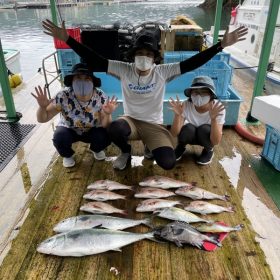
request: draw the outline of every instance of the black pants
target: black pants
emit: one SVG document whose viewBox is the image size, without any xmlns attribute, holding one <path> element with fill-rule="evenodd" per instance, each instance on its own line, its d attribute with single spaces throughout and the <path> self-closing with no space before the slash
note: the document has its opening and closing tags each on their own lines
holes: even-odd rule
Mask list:
<svg viewBox="0 0 280 280">
<path fill-rule="evenodd" d="M 178 136 L 178 146 L 183 147 L 184 147 L 188 144 L 194 145 L 198 145 L 203 146 L 206 150 L 210 150 L 214 147 L 211 143 L 210 138 L 211 127 L 209 124 L 205 124 L 198 127 L 196 127 L 190 123 L 183 126 Z"/>
<path fill-rule="evenodd" d="M 109 134 L 111 139 L 113 143 L 119 147 L 121 149 L 122 153 L 131 153 L 131 146 L 128 142 L 129 137 L 131 133 L 131 129 L 129 125 L 126 121 L 122 119 L 118 119 L 118 120 L 112 122 L 108 129 Z M 164 146 L 165 147 L 160 147 L 153 150 L 152 152 L 155 160 L 158 165 L 162 168 L 166 170 L 172 169 L 175 165 L 176 161 L 176 159 L 174 151 L 175 150 L 170 147 Z"/>
<path fill-rule="evenodd" d="M 79 141 L 86 143 L 90 143 L 90 149 L 95 152 L 99 152 L 106 148 L 111 142 L 108 134 L 106 129 L 102 127 L 95 127 L 86 132 L 81 135 L 78 134 L 73 130 L 69 128 L 58 126 L 54 133 L 53 139 L 53 143 L 59 154 L 63 157 L 71 157 L 74 153 L 72 148 L 72 144 Z"/>
</svg>

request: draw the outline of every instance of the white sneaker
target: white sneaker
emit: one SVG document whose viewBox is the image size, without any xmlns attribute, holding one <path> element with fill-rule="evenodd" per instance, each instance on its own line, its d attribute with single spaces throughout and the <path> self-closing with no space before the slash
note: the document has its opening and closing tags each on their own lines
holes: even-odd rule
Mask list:
<svg viewBox="0 0 280 280">
<path fill-rule="evenodd" d="M 104 151 L 103 150 L 99 152 L 93 152 L 94 158 L 99 161 L 101 161 L 105 159 L 106 157 L 106 155 Z"/>
<path fill-rule="evenodd" d="M 73 167 L 75 165 L 75 161 L 73 157 L 72 156 L 67 158 L 65 156 L 63 159 L 63 166 L 67 168 Z"/>
</svg>

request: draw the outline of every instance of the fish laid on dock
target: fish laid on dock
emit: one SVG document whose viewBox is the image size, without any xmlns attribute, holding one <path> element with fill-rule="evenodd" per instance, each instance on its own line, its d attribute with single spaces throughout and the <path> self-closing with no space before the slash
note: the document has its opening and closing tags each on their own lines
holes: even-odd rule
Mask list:
<svg viewBox="0 0 280 280">
<path fill-rule="evenodd" d="M 100 189 L 112 191 L 113 190 L 123 190 L 127 189 L 128 190 L 132 190 L 132 187 L 130 186 L 124 185 L 114 181 L 108 180 L 100 180 L 96 181 L 87 186 L 87 189 L 92 190 L 97 189 L 102 190 Z"/>
<path fill-rule="evenodd" d="M 207 214 L 212 214 L 224 212 L 234 212 L 234 208 L 232 206 L 228 207 L 225 207 L 207 202 L 203 201 L 194 201 L 185 207 L 183 208 L 186 210 L 192 212 L 206 215 Z"/>
<path fill-rule="evenodd" d="M 154 211 L 154 213 L 153 214 L 163 218 L 170 219 L 168 220 L 180 221 L 188 223 L 202 222 L 209 223 L 213 223 L 213 221 L 211 220 L 207 220 L 203 219 L 192 213 L 182 209 L 174 207 L 171 207 L 167 208 L 161 209 Z"/>
<path fill-rule="evenodd" d="M 107 203 L 101 202 L 89 202 L 80 207 L 80 210 L 96 214 L 105 214 L 118 213 L 123 215 L 127 215 L 127 212 L 124 210 L 119 209 L 114 207 Z"/>
<path fill-rule="evenodd" d="M 112 200 L 125 199 L 127 198 L 123 195 L 120 195 L 110 191 L 102 190 L 92 190 L 92 191 L 84 195 L 83 198 L 91 200 L 103 201 Z"/>
<path fill-rule="evenodd" d="M 69 230 L 86 229 L 90 228 L 99 227 L 114 230 L 121 230 L 143 224 L 149 227 L 152 227 L 151 220 L 148 218 L 139 220 L 129 219 L 111 216 L 101 215 L 79 215 L 81 216 L 76 216 L 65 219 L 54 226 L 54 231 L 59 233 L 64 232 L 71 231 Z"/>
<path fill-rule="evenodd" d="M 180 201 L 167 200 L 163 199 L 147 199 L 138 204 L 137 208 L 136 209 L 137 212 L 153 212 L 158 209 L 163 208 L 171 207 L 176 205 L 181 204 Z"/>
<path fill-rule="evenodd" d="M 176 195 L 174 194 L 176 193 L 162 189 L 156 188 L 142 188 L 141 190 L 134 195 L 134 197 L 139 198 L 164 198 L 172 196 Z"/>
<path fill-rule="evenodd" d="M 181 247 L 185 244 L 190 244 L 197 247 L 201 249 L 204 242 L 204 241 L 208 241 L 220 247 L 223 246 L 213 237 L 202 234 L 193 227 L 190 225 L 186 223 L 176 221 L 165 226 L 161 227 L 155 231 L 155 237 L 173 242 L 179 247 Z"/>
<path fill-rule="evenodd" d="M 188 197 L 194 200 L 205 199 L 217 199 L 225 201 L 227 201 L 229 200 L 229 196 L 227 195 L 220 195 L 210 192 L 198 187 L 192 186 L 186 186 L 188 187 L 183 187 L 176 190 L 175 193 L 182 196 Z"/>
<path fill-rule="evenodd" d="M 170 178 L 162 176 L 151 176 L 146 178 L 138 184 L 141 186 L 143 186 L 152 187 L 166 189 L 173 188 L 177 188 L 187 186 L 191 185 L 190 184 L 185 182 L 180 181 Z"/>
<path fill-rule="evenodd" d="M 70 256 L 79 257 L 81 256 L 97 254 L 111 250 L 117 251 L 121 251 L 120 248 L 135 242 L 145 239 L 153 239 L 154 235 L 153 232 L 146 233 L 142 234 L 138 233 L 133 233 L 121 231 L 117 231 L 106 229 L 84 229 L 80 230 L 75 230 L 64 233 L 58 234 L 44 241 L 38 246 L 37 250 L 39 253 L 55 255 L 60 256 Z"/>
<path fill-rule="evenodd" d="M 214 223 L 210 225 L 201 225 L 195 228 L 199 231 L 202 232 L 218 233 L 223 232 L 240 231 L 244 226 L 241 224 L 234 227 L 227 226 L 219 223 Z"/>
</svg>

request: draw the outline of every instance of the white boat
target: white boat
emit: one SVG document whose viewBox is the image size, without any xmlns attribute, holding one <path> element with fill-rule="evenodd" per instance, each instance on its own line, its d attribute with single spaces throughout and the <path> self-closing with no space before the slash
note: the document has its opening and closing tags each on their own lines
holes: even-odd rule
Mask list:
<svg viewBox="0 0 280 280">
<path fill-rule="evenodd" d="M 19 73 L 21 72 L 20 63 L 20 51 L 15 49 L 3 49 L 4 56 L 5 60 L 6 66 L 12 73 Z"/>
<path fill-rule="evenodd" d="M 3 49 L 3 51 L 5 62 L 7 69 L 11 71 L 13 74 L 17 74 L 21 73 L 20 60 L 20 51 L 15 49 Z M 2 96 L 2 89 L 0 84 L 0 96 Z"/>
<path fill-rule="evenodd" d="M 231 24 L 231 30 L 236 28 L 241 25 L 248 27 L 248 33 L 246 40 L 238 42 L 233 46 L 226 48 L 225 51 L 231 53 L 231 63 L 234 67 L 238 67 L 242 68 L 253 77 L 255 77 L 257 72 L 257 67 L 259 63 L 259 59 L 261 52 L 267 17 L 269 9 L 269 0 L 256 0 L 258 1 L 245 0 L 242 5 L 238 5 L 232 13 Z M 267 94 L 279 94 L 280 82 L 280 12 L 278 15 L 269 61 L 269 65 L 265 82 L 265 89 Z"/>
</svg>

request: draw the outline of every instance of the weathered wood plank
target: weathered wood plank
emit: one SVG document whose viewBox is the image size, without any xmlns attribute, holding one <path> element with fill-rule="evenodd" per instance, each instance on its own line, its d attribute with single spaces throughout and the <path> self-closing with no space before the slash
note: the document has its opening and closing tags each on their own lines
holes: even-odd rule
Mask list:
<svg viewBox="0 0 280 280">
<path fill-rule="evenodd" d="M 215 158 L 210 166 L 197 166 L 194 162 L 195 155 L 201 151 L 199 147 L 189 149 L 186 155 L 177 165 L 174 170 L 164 171 L 150 161 L 143 159 L 143 166 L 133 167 L 122 172 L 114 171 L 110 162 L 96 162 L 88 151 L 85 145 L 77 145 L 77 166 L 70 171 L 63 169 L 60 158 L 53 166 L 52 175 L 41 192 L 31 205 L 29 214 L 0 269 L 0 279 L 130 279 L 152 280 L 161 279 L 246 279 L 272 279 L 271 273 L 259 244 L 255 240 L 255 234 L 250 225 L 242 206 L 242 188 L 249 187 L 268 204 L 272 204 L 271 200 L 264 191 L 253 171 L 248 165 L 247 158 L 255 146 L 240 140 L 239 136 L 230 129 L 225 129 L 223 142 L 215 152 Z M 78 258 L 64 258 L 39 254 L 36 250 L 37 245 L 46 238 L 53 235 L 52 227 L 59 221 L 67 217 L 80 213 L 78 208 L 85 202 L 82 198 L 88 184 L 96 180 L 106 178 L 118 181 L 122 183 L 136 186 L 144 177 L 155 174 L 167 176 L 190 182 L 195 182 L 207 190 L 222 194 L 226 193 L 231 196 L 231 203 L 220 202 L 224 205 L 233 204 L 236 208 L 236 212 L 211 215 L 207 218 L 222 220 L 231 225 L 242 223 L 246 226 L 241 232 L 231 233 L 223 242 L 223 247 L 218 249 L 214 252 L 204 252 L 192 247 L 178 248 L 173 244 L 165 243 L 164 244 L 146 240 L 124 247 L 121 252 L 108 252 L 100 255 Z M 218 161 L 226 155 L 230 157 L 234 154 L 232 150 L 234 145 L 243 156 L 238 191 L 231 187 L 225 172 Z M 127 209 L 130 217 L 140 218 L 147 215 L 135 212 L 135 207 L 142 200 L 133 198 L 129 191 L 119 192 L 128 195 L 127 201 L 116 201 L 112 203 L 116 207 Z M 141 143 L 133 146 L 134 154 L 141 154 L 143 149 Z M 137 232 L 145 232 L 150 230 L 145 227 L 140 226 L 129 230 Z M 191 201 L 186 198 L 174 197 L 186 204 Z M 109 154 L 117 155 L 116 149 L 110 147 Z M 156 224 L 167 223 L 161 219 L 157 219 Z M 111 268 L 116 268 L 119 274 L 115 275 Z"/>
</svg>

